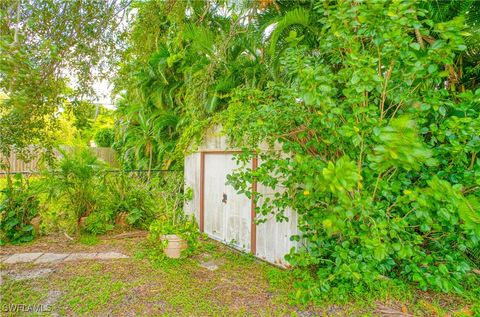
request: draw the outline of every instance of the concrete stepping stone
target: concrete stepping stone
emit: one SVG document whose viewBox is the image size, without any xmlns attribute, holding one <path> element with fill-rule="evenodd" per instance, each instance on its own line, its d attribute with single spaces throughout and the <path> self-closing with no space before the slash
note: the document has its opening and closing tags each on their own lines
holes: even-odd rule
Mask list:
<svg viewBox="0 0 480 317">
<path fill-rule="evenodd" d="M 49 253 L 44 253 L 44 254 L 35 260 L 34 263 L 38 264 L 39 263 L 44 263 L 59 262 L 65 259 L 69 254 L 65 254 Z"/>
<path fill-rule="evenodd" d="M 127 258 L 129 257 L 121 253 L 115 252 L 105 252 L 103 253 L 97 253 L 97 257 L 96 255 L 95 259 L 100 259 L 102 260 L 107 259 L 116 259 Z"/>
<path fill-rule="evenodd" d="M 211 271 L 214 271 L 218 269 L 218 264 L 213 261 L 203 261 L 199 263 L 200 266 L 207 269 Z"/>
<path fill-rule="evenodd" d="M 14 254 L 10 256 L 3 261 L 3 263 L 8 264 L 23 263 L 28 262 L 32 262 L 41 256 L 44 253 L 20 253 L 18 254 Z"/>
<path fill-rule="evenodd" d="M 72 253 L 65 258 L 64 261 L 68 261 L 85 260 L 91 260 L 96 258 L 97 254 L 98 253 Z"/>
<path fill-rule="evenodd" d="M 15 254 L 11 255 L 4 259 L 3 258 L 3 263 L 7 264 L 24 263 L 33 263 L 37 264 L 46 263 L 53 263 L 69 261 L 82 260 L 101 260 L 120 259 L 129 258 L 129 256 L 123 254 L 118 252 L 103 252 L 101 253 L 23 253 Z"/>
</svg>

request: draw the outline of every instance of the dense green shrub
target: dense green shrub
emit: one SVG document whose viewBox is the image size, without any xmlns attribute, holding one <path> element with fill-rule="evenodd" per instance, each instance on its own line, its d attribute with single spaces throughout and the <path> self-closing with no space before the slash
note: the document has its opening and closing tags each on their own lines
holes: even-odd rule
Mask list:
<svg viewBox="0 0 480 317">
<path fill-rule="evenodd" d="M 49 227 L 54 227 L 53 223 L 70 231 L 81 229 L 93 234 L 101 234 L 113 228 L 118 217 L 125 213 L 127 225 L 140 228 L 148 228 L 151 222 L 172 208 L 181 208 L 182 199 L 178 197 L 183 190 L 183 179 L 181 174 L 169 175 L 160 175 L 149 180 L 144 176 L 121 172 L 108 172 L 107 166 L 100 161 L 87 149 L 79 149 L 69 153 L 63 153 L 63 158 L 55 162 L 50 170 L 42 181 L 42 189 L 48 193 L 47 207 L 51 207 L 45 218 L 51 224 L 45 224 Z"/>
<path fill-rule="evenodd" d="M 112 211 L 108 209 L 100 209 L 93 212 L 87 216 L 83 225 L 83 230 L 94 235 L 103 234 L 108 231 L 114 229 Z"/>
<path fill-rule="evenodd" d="M 298 212 L 301 235 L 291 238 L 304 242 L 287 257 L 290 263 L 301 268 L 298 297 L 305 300 L 335 295 L 342 297 L 353 292 L 361 293 L 387 280 L 402 281 L 416 285 L 422 289 L 462 292 L 467 279 L 471 278 L 479 282 L 478 276 L 470 274 L 472 268 L 464 251 L 477 249 L 480 241 L 480 160 L 476 157 L 480 151 L 480 89 L 472 90 L 456 86 L 457 81 L 452 75 L 455 59 L 466 48 L 462 36 L 465 25 L 461 18 L 438 23 L 428 18 L 428 14 L 417 7 L 415 2 L 373 1 L 352 3 L 345 1 L 330 6 L 321 1 L 315 5 L 307 32 L 321 32 L 313 46 L 307 44 L 296 30 L 291 30 L 282 54 L 278 58 L 278 73 L 284 80 L 270 82 L 267 89 L 238 89 L 233 95 L 228 109 L 219 117 L 233 145 L 246 148 L 239 160 L 247 163 L 257 152 L 262 163 L 256 171 L 248 169 L 229 177 L 237 189 L 250 195 L 252 179 L 279 191 L 274 197 L 263 197 L 257 192 L 256 199 L 264 199 L 258 210 L 259 216 L 275 213 L 279 220 L 285 219 L 283 212 L 288 206 Z M 263 140 L 271 144 L 271 151 L 259 151 L 258 147 Z M 430 41 L 424 41 L 414 35 L 418 33 Z"/>
<path fill-rule="evenodd" d="M 89 216 L 93 213 L 104 212 L 103 206 L 104 202 L 107 197 L 103 183 L 104 173 L 104 165 L 87 149 L 77 149 L 70 152 L 63 152 L 63 158 L 55 162 L 43 181 L 43 187 L 49 196 L 49 200 L 63 205 L 64 212 L 59 216 L 67 219 L 70 229 L 77 229 L 81 218 Z"/>
<path fill-rule="evenodd" d="M 115 218 L 120 213 L 127 213 L 126 221 L 130 225 L 138 227 L 148 228 L 148 224 L 154 219 L 156 212 L 157 205 L 155 199 L 155 193 L 157 189 L 146 181 L 135 175 L 126 173 L 115 173 L 108 176 L 105 180 L 109 196 L 109 209 L 112 211 Z"/>
<path fill-rule="evenodd" d="M 3 195 L 0 204 L 0 246 L 8 242 L 13 243 L 18 243 L 31 241 L 34 237 L 34 229 L 30 222 L 39 212 L 39 201 L 34 192 L 29 186 L 28 179 L 26 179 L 20 174 L 16 174 L 13 179 L 13 182 L 8 182 L 5 188 L 0 191 Z"/>
<path fill-rule="evenodd" d="M 113 145 L 114 141 L 114 136 L 115 138 L 114 132 L 112 128 L 103 128 L 99 130 L 95 134 L 94 138 L 96 145 L 102 147 L 110 147 Z"/>
</svg>

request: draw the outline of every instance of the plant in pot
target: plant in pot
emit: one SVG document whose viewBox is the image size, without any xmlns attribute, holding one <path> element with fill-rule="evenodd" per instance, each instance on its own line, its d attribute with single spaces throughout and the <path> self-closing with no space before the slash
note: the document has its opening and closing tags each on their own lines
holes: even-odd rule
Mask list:
<svg viewBox="0 0 480 317">
<path fill-rule="evenodd" d="M 185 201 L 191 199 L 193 192 L 191 189 L 184 190 L 183 174 L 174 173 L 151 179 L 151 188 L 156 189 L 160 188 L 160 191 L 153 190 L 153 195 L 156 199 L 157 217 L 150 225 L 150 237 L 156 245 L 160 240 L 160 245 L 165 256 L 173 258 L 178 258 L 182 256 L 187 256 L 193 253 L 198 245 L 199 232 L 197 224 L 193 216 L 184 215 L 182 208 Z"/>
<path fill-rule="evenodd" d="M 187 256 L 193 252 L 197 247 L 199 234 L 198 227 L 194 218 L 183 214 L 182 210 L 177 210 L 169 214 L 164 215 L 150 224 L 151 237 L 156 241 L 160 240 L 165 256 L 172 258 L 179 258 L 183 256 Z"/>
</svg>

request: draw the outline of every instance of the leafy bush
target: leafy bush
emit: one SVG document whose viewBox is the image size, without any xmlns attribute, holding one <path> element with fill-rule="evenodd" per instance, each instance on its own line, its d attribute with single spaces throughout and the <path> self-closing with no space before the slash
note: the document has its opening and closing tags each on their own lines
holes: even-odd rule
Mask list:
<svg viewBox="0 0 480 317">
<path fill-rule="evenodd" d="M 149 223 L 154 219 L 156 206 L 154 195 L 156 188 L 135 175 L 124 173 L 116 173 L 108 176 L 105 181 L 109 196 L 109 204 L 108 208 L 112 211 L 113 217 L 116 218 L 118 214 L 123 212 L 128 214 L 126 220 L 129 225 L 148 228 Z"/>
<path fill-rule="evenodd" d="M 114 132 L 112 128 L 103 128 L 99 130 L 95 134 L 94 138 L 96 145 L 102 147 L 110 147 L 113 145 L 114 141 L 114 136 L 115 138 Z"/>
<path fill-rule="evenodd" d="M 88 232 L 94 235 L 103 234 L 108 231 L 113 229 L 114 225 L 112 223 L 112 212 L 108 210 L 100 210 L 90 214 L 85 220 L 83 229 Z"/>
<path fill-rule="evenodd" d="M 34 237 L 34 229 L 30 221 L 39 213 L 39 201 L 34 192 L 30 189 L 29 184 L 27 179 L 23 178 L 21 174 L 16 174 L 12 182 L 0 191 L 3 195 L 0 205 L 0 245 L 10 242 L 15 244 L 18 243 L 31 241 Z"/>
<path fill-rule="evenodd" d="M 287 207 L 298 211 L 300 235 L 291 238 L 303 243 L 287 257 L 291 264 L 301 268 L 298 297 L 303 300 L 319 299 L 336 295 L 343 298 L 354 293 L 360 294 L 387 281 L 411 283 L 424 290 L 463 293 L 467 281 L 471 278 L 480 282 L 465 254 L 477 249 L 480 241 L 480 160 L 476 157 L 480 151 L 480 107 L 480 89 L 457 92 L 456 80 L 451 75 L 454 60 L 465 48 L 461 34 L 464 26 L 461 18 L 439 23 L 428 19 L 428 14 L 411 3 L 397 2 L 363 2 L 353 5 L 347 0 L 330 6 L 319 2 L 311 12 L 324 32 L 313 47 L 301 44 L 303 36 L 291 31 L 287 45 L 279 58 L 278 75 L 284 79 L 270 82 L 267 89 L 236 89 L 228 108 L 219 118 L 233 146 L 246 148 L 239 160 L 247 164 L 257 152 L 262 164 L 254 171 L 248 169 L 230 176 L 230 181 L 240 191 L 250 195 L 252 180 L 277 190 L 276 196 L 263 197 L 259 192 L 255 196 L 259 202 L 258 217 L 274 213 L 280 221 L 285 219 L 283 212 Z M 418 43 L 415 30 L 432 41 Z M 270 151 L 259 151 L 260 144 L 265 141 L 272 146 Z"/>
<path fill-rule="evenodd" d="M 46 173 L 43 183 L 43 187 L 49 195 L 49 200 L 56 203 L 60 203 L 63 208 L 64 212 L 59 216 L 67 219 L 67 223 L 77 229 L 81 218 L 100 213 L 104 213 L 102 216 L 96 215 L 86 221 L 86 229 L 97 231 L 99 227 L 95 224 L 101 219 L 107 221 L 109 217 L 109 212 L 104 209 L 105 202 L 108 197 L 103 183 L 104 175 L 104 165 L 87 149 L 77 149 L 70 153 L 64 152 L 62 158 L 54 164 L 52 170 Z"/>
<path fill-rule="evenodd" d="M 161 175 L 150 180 L 146 180 L 139 176 L 127 173 L 108 173 L 104 164 L 100 161 L 87 149 L 79 149 L 70 153 L 63 153 L 63 157 L 52 166 L 52 170 L 46 174 L 42 184 L 43 189 L 48 193 L 50 209 L 48 215 L 49 221 L 62 225 L 70 231 L 78 230 L 81 224 L 82 229 L 93 234 L 102 234 L 114 227 L 115 221 L 121 214 L 126 214 L 126 222 L 133 227 L 148 228 L 151 222 L 171 208 L 181 208 L 182 199 L 177 197 L 183 189 L 183 179 L 181 175 Z"/>
</svg>

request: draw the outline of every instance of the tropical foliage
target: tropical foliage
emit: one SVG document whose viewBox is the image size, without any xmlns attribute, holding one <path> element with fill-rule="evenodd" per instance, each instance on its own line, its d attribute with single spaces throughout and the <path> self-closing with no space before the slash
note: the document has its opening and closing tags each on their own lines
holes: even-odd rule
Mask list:
<svg viewBox="0 0 480 317">
<path fill-rule="evenodd" d="M 472 0 L 423 1 L 417 0 L 346 0 L 162 1 L 9 1 L 0 3 L 1 29 L 0 108 L 0 153 L 8 156 L 14 149 L 27 157 L 30 144 L 51 145 L 52 131 L 60 125 L 85 141 L 96 137 L 97 143 L 117 149 L 123 168 L 147 170 L 146 178 L 120 173 L 114 177 L 87 151 L 68 154 L 49 172 L 45 183 L 53 202 L 60 204 L 71 225 L 97 234 L 111 229 L 120 214 L 131 226 L 150 227 L 153 237 L 175 232 L 195 242 L 198 237 L 194 223 L 182 215 L 179 207 L 184 199 L 182 177 L 155 177 L 157 170 L 182 170 L 183 156 L 194 148 L 208 126 L 221 125 L 232 147 L 243 148 L 237 162 L 247 164 L 256 156 L 261 163 L 256 170 L 246 169 L 229 176 L 229 182 L 240 192 L 257 199 L 257 221 L 273 214 L 279 222 L 286 220 L 285 209 L 297 211 L 301 235 L 290 237 L 300 245 L 288 255 L 288 260 L 296 269 L 297 301 L 342 298 L 398 284 L 411 284 L 421 289 L 465 294 L 469 288 L 479 298 L 478 256 L 480 248 L 480 80 L 480 2 Z M 10 241 L 31 239 L 29 222 L 36 212 L 36 200 L 27 195 L 15 200 L 10 179 L 1 220 Z M 92 80 L 115 69 L 115 92 L 118 96 L 114 131 L 106 124 L 93 127 L 99 113 L 83 96 L 91 91 Z M 277 193 L 269 198 L 251 191 L 254 180 Z M 11 236 L 16 229 L 23 234 Z"/>
<path fill-rule="evenodd" d="M 102 204 L 107 197 L 105 192 L 105 188 L 102 181 L 104 177 L 104 168 L 101 162 L 87 149 L 80 149 L 72 152 L 63 152 L 63 158 L 55 162 L 43 181 L 45 190 L 49 196 L 49 200 L 57 203 L 61 203 L 63 209 L 68 211 L 58 216 L 68 220 L 67 223 L 74 224 L 73 228 L 78 228 L 82 218 L 91 216 L 90 220 L 95 220 L 102 217 L 102 222 L 106 224 L 111 216 L 111 211 L 105 212 Z M 87 221 L 87 229 L 92 226 L 91 221 Z M 92 231 L 106 231 L 101 229 L 97 228 Z"/>
<path fill-rule="evenodd" d="M 57 114 L 67 104 L 80 105 L 93 94 L 93 81 L 111 74 L 118 53 L 122 48 L 122 16 L 125 12 L 126 1 L 101 1 L 76 1 L 42 0 L 37 1 L 21 0 L 7 0 L 0 3 L 0 92 L 6 94 L 7 98 L 0 100 L 0 152 L 7 157 L 13 151 L 29 160 L 32 146 L 44 147 L 52 147 L 51 132 L 55 130 Z"/>
<path fill-rule="evenodd" d="M 102 128 L 95 133 L 94 139 L 96 144 L 101 147 L 110 147 L 113 145 L 114 141 L 114 132 L 112 128 Z"/>
<path fill-rule="evenodd" d="M 177 210 L 183 201 L 180 194 L 181 174 L 174 174 L 170 176 L 158 176 L 151 179 L 147 183 L 145 175 L 134 175 L 120 171 L 111 170 L 105 163 L 101 161 L 87 148 L 78 148 L 68 152 L 64 151 L 61 159 L 55 160 L 49 171 L 40 180 L 38 192 L 48 194 L 44 204 L 50 208 L 50 215 L 45 217 L 50 231 L 63 229 L 69 232 L 78 232 L 82 230 L 95 234 L 101 234 L 114 228 L 115 224 L 140 228 L 148 228 L 149 224 L 155 219 L 165 215 L 172 210 Z M 172 188 L 168 188 L 171 184 L 177 184 Z M 176 203 L 171 205 L 172 199 Z"/>
<path fill-rule="evenodd" d="M 0 213 L 0 246 L 8 242 L 13 243 L 18 243 L 27 242 L 33 240 L 35 232 L 31 222 L 34 217 L 39 213 L 40 207 L 40 203 L 36 194 L 29 186 L 28 179 L 25 179 L 21 174 L 17 174 L 14 179 L 11 185 L 1 190 Z"/>
<path fill-rule="evenodd" d="M 303 245 L 289 255 L 289 261 L 300 269 L 298 298 L 304 300 L 323 298 L 325 294 L 345 295 L 353 290 L 359 293 L 390 281 L 408 282 L 424 289 L 461 292 L 471 275 L 472 262 L 467 259 L 468 250 L 478 250 L 480 236 L 479 147 L 478 136 L 480 91 L 478 81 L 478 1 L 270 1 L 248 2 L 149 1 L 136 3 L 137 15 L 132 27 L 118 87 L 124 93 L 119 115 L 123 145 L 120 150 L 136 164 L 151 167 L 181 164 L 179 153 L 184 153 L 210 124 L 221 124 L 233 145 L 246 150 L 238 159 L 246 163 L 258 154 L 262 163 L 258 169 L 232 175 L 229 181 L 240 191 L 250 195 L 252 179 L 280 191 L 275 197 L 265 198 L 258 209 L 258 218 L 274 212 L 279 221 L 284 220 L 283 210 L 293 207 L 300 216 L 301 236 L 293 237 Z M 271 151 L 260 151 L 260 143 L 271 144 Z M 166 131 L 165 121 L 172 122 Z"/>
<path fill-rule="evenodd" d="M 225 108 L 233 88 L 243 85 L 258 87 L 263 85 L 266 74 L 265 65 L 261 62 L 263 54 L 257 49 L 261 42 L 252 24 L 246 23 L 252 18 L 248 7 L 237 4 L 225 5 L 222 0 L 218 2 L 182 1 L 175 2 L 150 1 L 137 3 L 138 15 L 130 33 L 130 48 L 126 51 L 116 89 L 124 92 L 118 111 L 119 119 L 119 147 L 123 153 L 123 157 L 142 168 L 169 168 L 173 162 L 181 164 L 183 152 L 176 149 L 177 142 L 185 135 L 185 131 L 197 131 L 196 127 L 206 118 L 211 117 L 214 112 Z M 192 14 L 186 15 L 186 10 Z M 232 15 L 232 20 L 226 17 Z"/>
</svg>

